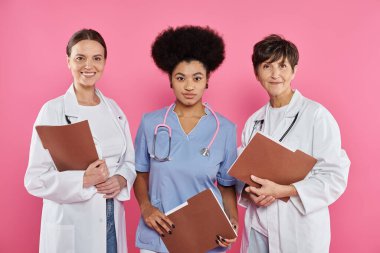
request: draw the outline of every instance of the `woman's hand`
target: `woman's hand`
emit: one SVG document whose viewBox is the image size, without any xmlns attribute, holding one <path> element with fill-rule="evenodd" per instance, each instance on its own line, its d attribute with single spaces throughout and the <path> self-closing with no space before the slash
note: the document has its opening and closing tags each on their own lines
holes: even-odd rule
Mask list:
<svg viewBox="0 0 380 253">
<path fill-rule="evenodd" d="M 163 228 L 167 233 L 171 234 L 172 232 L 171 228 L 175 228 L 175 226 L 173 222 L 158 209 L 150 204 L 149 202 L 146 206 L 142 207 L 141 210 L 142 216 L 144 221 L 147 226 L 153 229 L 163 237 L 164 237 L 164 235 Z"/>
<path fill-rule="evenodd" d="M 105 182 L 95 185 L 99 194 L 104 194 L 103 198 L 113 198 L 118 195 L 121 191 L 127 184 L 127 183 L 126 179 L 122 176 L 118 175 L 114 175 L 106 180 Z"/>
<path fill-rule="evenodd" d="M 103 182 L 107 180 L 109 173 L 108 168 L 104 160 L 97 160 L 89 165 L 86 170 L 83 177 L 83 188 L 87 188 L 91 186 L 96 185 Z"/>
<path fill-rule="evenodd" d="M 223 247 L 227 247 L 231 246 L 232 243 L 236 242 L 237 238 L 238 237 L 236 237 L 232 239 L 223 238 L 222 236 L 218 235 L 215 237 L 217 238 L 216 241 L 219 246 Z M 238 221 L 232 218 L 231 217 L 230 221 L 232 225 L 234 230 L 235 230 L 236 234 L 238 234 L 238 230 L 239 224 L 238 226 Z"/>
<path fill-rule="evenodd" d="M 273 196 L 259 195 L 259 196 L 254 193 L 254 189 L 250 188 L 253 186 L 249 186 L 245 188 L 245 191 L 248 198 L 258 206 L 268 206 L 272 204 L 273 203 L 275 199 Z M 258 188 L 252 187 L 256 189 Z"/>
<path fill-rule="evenodd" d="M 273 203 L 275 199 L 283 198 L 286 197 L 295 196 L 298 194 L 295 187 L 292 185 L 280 185 L 266 179 L 262 179 L 258 177 L 251 175 L 251 179 L 252 181 L 261 185 L 261 187 L 259 188 L 251 186 L 246 187 L 245 190 L 248 194 L 250 199 L 259 206 L 268 206 Z"/>
<path fill-rule="evenodd" d="M 216 238 L 217 238 L 216 241 L 219 246 L 224 247 L 229 247 L 232 243 L 236 242 L 237 238 L 236 236 L 234 239 L 230 239 L 224 238 L 219 235 L 217 235 Z"/>
<path fill-rule="evenodd" d="M 147 226 L 154 230 L 162 236 L 164 236 L 164 231 L 170 234 L 173 231 L 170 229 L 175 227 L 172 221 L 166 216 L 158 209 L 152 205 L 149 199 L 148 195 L 149 177 L 149 173 L 141 172 L 137 172 L 136 180 L 134 184 L 134 188 L 136 199 L 138 200 L 143 220 Z"/>
</svg>

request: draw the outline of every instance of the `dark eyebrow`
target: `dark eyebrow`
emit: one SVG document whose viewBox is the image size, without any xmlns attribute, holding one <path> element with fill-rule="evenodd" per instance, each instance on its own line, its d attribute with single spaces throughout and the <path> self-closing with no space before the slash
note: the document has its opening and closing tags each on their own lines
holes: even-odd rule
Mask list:
<svg viewBox="0 0 380 253">
<path fill-rule="evenodd" d="M 79 53 L 74 56 L 78 56 L 87 57 L 85 55 Z M 94 57 L 100 57 L 98 56 L 103 57 L 105 57 L 101 54 L 98 54 L 93 56 Z"/>
<path fill-rule="evenodd" d="M 200 75 L 204 76 L 204 74 L 200 72 L 197 72 L 193 74 L 193 76 Z M 186 76 L 186 75 L 180 72 L 174 74 L 177 75 Z"/>
</svg>

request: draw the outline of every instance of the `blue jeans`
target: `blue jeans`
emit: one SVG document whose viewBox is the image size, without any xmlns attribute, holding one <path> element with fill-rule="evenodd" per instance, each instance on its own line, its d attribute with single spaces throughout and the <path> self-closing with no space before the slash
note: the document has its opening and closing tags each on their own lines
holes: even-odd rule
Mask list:
<svg viewBox="0 0 380 253">
<path fill-rule="evenodd" d="M 117 253 L 117 245 L 116 234 L 114 216 L 114 200 L 112 199 L 107 199 L 106 202 L 106 207 L 107 227 L 107 253 Z"/>
</svg>

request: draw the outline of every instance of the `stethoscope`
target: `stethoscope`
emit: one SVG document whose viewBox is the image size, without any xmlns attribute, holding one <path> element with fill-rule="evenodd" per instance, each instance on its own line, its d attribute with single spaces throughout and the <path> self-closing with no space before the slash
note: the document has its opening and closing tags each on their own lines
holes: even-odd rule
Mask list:
<svg viewBox="0 0 380 253">
<path fill-rule="evenodd" d="M 171 146 L 172 130 L 170 126 L 166 124 L 167 117 L 169 112 L 173 107 L 176 104 L 174 103 L 170 105 L 166 111 L 164 118 L 163 123 L 157 125 L 154 130 L 154 135 L 153 142 L 152 153 L 150 157 L 155 160 L 161 162 L 170 161 Z M 161 158 L 156 155 L 155 150 L 157 136 L 159 128 L 164 128 L 167 130 L 169 137 L 168 152 L 166 156 Z M 213 115 L 216 121 L 216 129 L 212 138 L 210 142 L 207 147 L 201 149 L 200 152 L 202 156 L 208 157 L 210 154 L 210 149 L 215 140 L 216 137 L 219 131 L 220 126 L 220 122 L 215 112 L 205 103 L 202 104 L 213 114 Z"/>
<path fill-rule="evenodd" d="M 253 128 L 250 135 L 249 140 L 251 140 L 252 136 L 256 129 L 257 129 L 258 125 L 260 125 L 259 131 L 262 131 L 263 126 L 264 122 L 264 119 L 260 120 L 255 120 Z M 280 139 L 279 138 L 279 142 L 283 142 L 282 141 L 290 131 L 294 125 L 296 121 L 299 114 L 299 111 L 295 116 L 292 122 L 288 128 L 284 133 Z"/>
<path fill-rule="evenodd" d="M 68 125 L 71 124 L 71 120 L 70 120 L 68 115 L 65 114 L 65 119 Z"/>
</svg>

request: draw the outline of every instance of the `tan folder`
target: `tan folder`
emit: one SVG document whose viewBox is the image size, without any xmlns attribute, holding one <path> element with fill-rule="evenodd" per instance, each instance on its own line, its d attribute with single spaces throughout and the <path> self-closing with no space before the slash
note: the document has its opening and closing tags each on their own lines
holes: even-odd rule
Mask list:
<svg viewBox="0 0 380 253">
<path fill-rule="evenodd" d="M 172 230 L 172 234 L 166 234 L 162 239 L 170 253 L 204 253 L 218 246 L 216 242 L 217 235 L 231 239 L 237 237 L 227 216 L 211 189 L 207 189 L 192 197 L 186 202 L 165 214 L 169 217 L 176 227 Z"/>
<path fill-rule="evenodd" d="M 256 133 L 242 153 L 237 159 L 228 172 L 228 174 L 238 179 L 251 186 L 259 187 L 261 186 L 251 181 L 250 174 L 261 178 L 270 180 L 278 184 L 285 185 L 289 185 L 304 179 L 316 163 L 317 161 L 315 158 L 299 150 L 293 151 L 274 141 L 260 133 Z M 288 200 L 288 198 L 282 200 Z"/>
<path fill-rule="evenodd" d="M 36 126 L 36 130 L 40 138 L 44 148 L 48 150 L 58 171 L 75 170 L 84 170 L 94 161 L 98 160 L 98 156 L 89 125 L 88 121 L 86 120 L 77 123 L 60 126 Z"/>
</svg>

